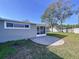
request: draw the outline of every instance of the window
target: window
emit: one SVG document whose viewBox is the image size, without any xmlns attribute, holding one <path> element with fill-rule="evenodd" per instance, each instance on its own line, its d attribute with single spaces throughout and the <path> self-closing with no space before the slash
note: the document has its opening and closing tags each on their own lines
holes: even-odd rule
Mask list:
<svg viewBox="0 0 79 59">
<path fill-rule="evenodd" d="M 4 22 L 4 27 L 7 29 L 29 29 L 30 27 L 30 25 L 29 24 L 17 23 L 12 22 L 14 23 L 10 22 Z"/>
<path fill-rule="evenodd" d="M 45 27 L 43 26 L 37 26 L 37 34 L 45 34 Z"/>
<path fill-rule="evenodd" d="M 25 25 L 25 28 L 29 28 L 29 25 Z"/>
<path fill-rule="evenodd" d="M 23 28 L 24 26 L 24 24 L 14 24 L 14 27 L 19 27 Z"/>
<path fill-rule="evenodd" d="M 13 27 L 13 24 L 11 23 L 7 23 L 6 26 L 9 27 Z"/>
<path fill-rule="evenodd" d="M 41 33 L 42 34 L 46 33 L 45 32 L 45 27 L 43 26 L 40 27 Z"/>
<path fill-rule="evenodd" d="M 40 30 L 39 32 L 40 28 L 41 27 L 37 27 L 37 34 L 40 34 Z"/>
</svg>

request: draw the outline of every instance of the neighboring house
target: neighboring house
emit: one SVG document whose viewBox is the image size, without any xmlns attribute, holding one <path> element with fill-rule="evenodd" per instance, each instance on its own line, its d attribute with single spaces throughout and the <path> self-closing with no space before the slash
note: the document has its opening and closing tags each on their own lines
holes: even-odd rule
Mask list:
<svg viewBox="0 0 79 59">
<path fill-rule="evenodd" d="M 79 28 L 69 28 L 63 27 L 63 32 L 75 33 L 78 33 L 79 35 Z M 52 32 L 52 31 L 55 32 L 61 32 L 61 29 L 59 25 L 54 25 L 53 27 L 53 31 L 52 28 L 49 28 L 49 31 Z"/>
<path fill-rule="evenodd" d="M 60 26 L 57 24 L 56 24 L 52 27 L 54 28 L 49 28 L 49 31 L 52 32 L 60 32 L 61 30 L 60 31 Z"/>
<path fill-rule="evenodd" d="M 79 34 L 79 28 L 69 28 L 68 31 L 69 32 L 75 33 Z"/>
<path fill-rule="evenodd" d="M 38 24 L 27 21 L 17 21 L 4 19 L 0 18 L 0 42 L 8 41 L 22 39 L 27 39 L 39 36 L 46 35 L 46 33 L 48 30 L 45 24 Z"/>
<path fill-rule="evenodd" d="M 59 32 L 59 28 L 58 30 L 56 26 L 52 27 L 54 28 L 49 28 L 49 31 L 52 32 Z"/>
<path fill-rule="evenodd" d="M 75 33 L 79 34 L 79 28 L 65 28 L 64 27 L 63 32 Z"/>
<path fill-rule="evenodd" d="M 74 28 L 73 31 L 74 33 L 78 33 L 79 35 L 79 28 Z"/>
</svg>

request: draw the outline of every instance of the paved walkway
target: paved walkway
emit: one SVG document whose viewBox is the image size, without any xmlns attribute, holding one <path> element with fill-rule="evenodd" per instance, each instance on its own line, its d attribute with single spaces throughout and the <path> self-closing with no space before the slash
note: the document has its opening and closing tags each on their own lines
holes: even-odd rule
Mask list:
<svg viewBox="0 0 79 59">
<path fill-rule="evenodd" d="M 62 39 L 56 38 L 58 37 L 48 36 L 43 36 L 39 37 L 33 38 L 31 40 L 34 42 L 45 45 L 56 46 L 64 44 L 64 40 Z"/>
</svg>

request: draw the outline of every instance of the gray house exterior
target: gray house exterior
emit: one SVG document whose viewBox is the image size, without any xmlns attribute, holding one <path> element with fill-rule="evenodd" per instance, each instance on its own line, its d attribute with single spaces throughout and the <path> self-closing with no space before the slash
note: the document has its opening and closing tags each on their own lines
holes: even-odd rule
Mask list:
<svg viewBox="0 0 79 59">
<path fill-rule="evenodd" d="M 35 37 L 42 35 L 45 35 L 47 31 L 46 26 L 42 24 L 37 24 L 27 21 L 17 21 L 4 19 L 0 19 L 0 42 L 10 41 L 13 40 L 26 39 L 32 38 Z"/>
</svg>

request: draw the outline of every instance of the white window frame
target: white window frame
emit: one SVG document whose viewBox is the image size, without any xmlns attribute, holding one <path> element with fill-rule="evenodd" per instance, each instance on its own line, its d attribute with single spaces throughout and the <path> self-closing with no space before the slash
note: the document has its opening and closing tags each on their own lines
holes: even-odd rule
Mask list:
<svg viewBox="0 0 79 59">
<path fill-rule="evenodd" d="M 45 34 L 38 34 L 35 36 L 39 37 L 42 36 L 46 36 L 46 32 Z"/>
<path fill-rule="evenodd" d="M 37 34 L 36 37 L 45 36 L 46 36 L 46 32 L 43 34 Z M 41 27 L 37 25 L 36 27 Z M 46 31 L 46 27 L 44 25 L 45 29 Z"/>
<path fill-rule="evenodd" d="M 29 25 L 29 27 L 27 28 L 24 26 L 24 28 L 18 27 L 14 27 L 14 24 L 21 24 L 23 23 L 18 23 L 12 22 L 4 21 L 4 28 L 6 29 L 30 29 L 30 24 L 23 24 L 25 25 Z M 7 23 L 13 23 L 13 27 L 7 27 Z"/>
</svg>

